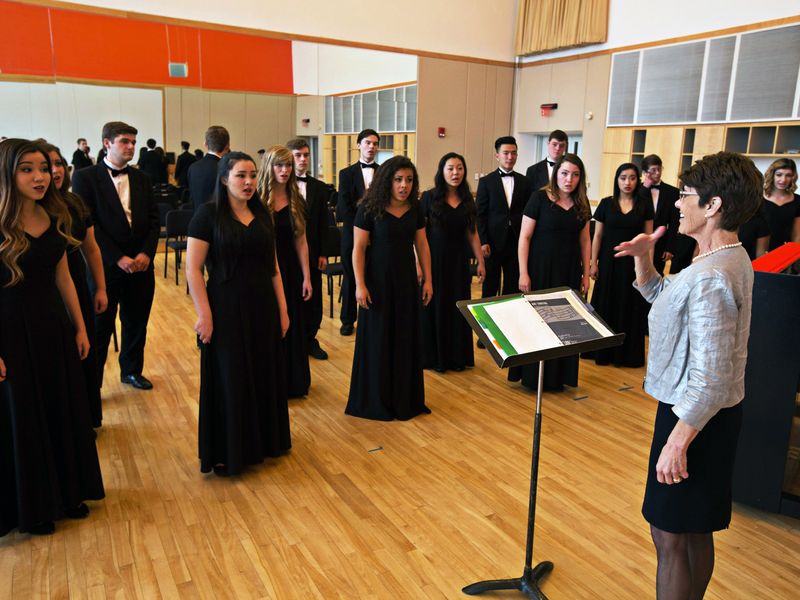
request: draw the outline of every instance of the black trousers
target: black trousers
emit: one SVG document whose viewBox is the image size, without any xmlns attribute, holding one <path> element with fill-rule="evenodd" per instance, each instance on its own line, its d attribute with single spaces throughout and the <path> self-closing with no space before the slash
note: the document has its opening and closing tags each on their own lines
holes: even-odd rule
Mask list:
<svg viewBox="0 0 800 600">
<path fill-rule="evenodd" d="M 102 386 L 104 369 L 110 340 L 115 327 L 116 316 L 118 307 L 121 321 L 121 338 L 119 360 L 121 376 L 142 373 L 144 360 L 147 326 L 155 289 L 154 271 L 152 264 L 147 271 L 129 274 L 116 267 L 105 267 L 105 274 L 108 299 L 108 308 L 104 313 L 95 316 L 95 346 L 98 360 L 100 385 Z M 91 292 L 95 291 L 93 281 L 89 277 Z"/>
<path fill-rule="evenodd" d="M 352 259 L 354 242 L 353 225 L 345 224 L 342 230 L 341 245 L 341 257 L 343 265 L 342 290 L 342 302 L 340 318 L 343 325 L 347 324 L 351 325 L 355 323 L 357 316 L 357 306 L 355 296 L 356 287 Z"/>
<path fill-rule="evenodd" d="M 486 275 L 482 287 L 482 297 L 491 297 L 500 294 L 510 294 L 518 292 L 519 274 L 519 269 L 516 238 L 509 236 L 504 247 L 500 248 L 492 246 L 490 256 L 485 258 L 485 265 Z M 501 272 L 502 274 L 502 290 L 501 287 Z"/>
<path fill-rule="evenodd" d="M 315 339 L 321 324 L 323 312 L 323 306 L 322 299 L 323 295 L 322 284 L 322 273 L 318 268 L 318 257 L 309 256 L 310 268 L 310 279 L 312 287 L 312 298 L 303 303 L 303 314 L 308 342 L 310 342 Z"/>
</svg>

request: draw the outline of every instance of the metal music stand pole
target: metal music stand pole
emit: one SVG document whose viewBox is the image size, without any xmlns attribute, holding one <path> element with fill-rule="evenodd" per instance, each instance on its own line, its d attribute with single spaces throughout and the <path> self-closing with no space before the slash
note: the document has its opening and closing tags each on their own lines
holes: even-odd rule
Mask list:
<svg viewBox="0 0 800 600">
<path fill-rule="evenodd" d="M 461 589 L 467 595 L 477 595 L 487 591 L 502 590 L 518 590 L 528 595 L 529 598 L 536 600 L 547 600 L 546 596 L 539 588 L 539 581 L 553 570 L 554 564 L 549 561 L 543 561 L 532 568 L 532 563 L 535 517 L 538 477 L 538 471 L 542 415 L 541 411 L 543 388 L 544 361 L 540 360 L 539 365 L 536 407 L 534 423 L 530 486 L 525 566 L 521 577 L 512 579 L 479 581 Z"/>
</svg>

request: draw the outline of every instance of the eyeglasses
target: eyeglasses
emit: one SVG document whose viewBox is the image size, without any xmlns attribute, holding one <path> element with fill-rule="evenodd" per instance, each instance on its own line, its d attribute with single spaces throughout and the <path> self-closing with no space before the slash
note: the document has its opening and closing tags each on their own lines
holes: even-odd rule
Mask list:
<svg viewBox="0 0 800 600">
<path fill-rule="evenodd" d="M 682 190 L 680 191 L 679 192 L 679 198 L 683 200 L 684 199 L 691 196 L 699 196 L 699 194 L 695 191 L 690 192 L 688 191 Z"/>
<path fill-rule="evenodd" d="M 653 175 L 657 175 L 661 173 L 662 173 L 663 169 L 662 167 L 652 167 L 645 172 L 648 174 Z"/>
</svg>

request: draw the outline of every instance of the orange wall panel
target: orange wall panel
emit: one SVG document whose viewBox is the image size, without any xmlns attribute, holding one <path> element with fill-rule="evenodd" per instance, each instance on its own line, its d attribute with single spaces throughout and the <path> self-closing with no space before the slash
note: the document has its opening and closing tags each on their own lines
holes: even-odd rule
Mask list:
<svg viewBox="0 0 800 600">
<path fill-rule="evenodd" d="M 48 14 L 47 8 L 4 2 L 0 2 L 0 71 L 4 74 L 47 76 L 54 76 Z"/>
<path fill-rule="evenodd" d="M 290 41 L 265 38 L 240 34 L 208 30 L 200 30 L 201 52 L 201 69 L 202 87 L 206 89 L 239 89 L 252 91 L 285 94 L 293 94 L 292 54 Z"/>
</svg>

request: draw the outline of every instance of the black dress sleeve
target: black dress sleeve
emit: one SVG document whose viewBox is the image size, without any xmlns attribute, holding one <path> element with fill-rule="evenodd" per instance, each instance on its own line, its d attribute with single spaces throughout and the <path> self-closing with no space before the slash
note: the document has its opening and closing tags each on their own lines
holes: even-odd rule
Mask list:
<svg viewBox="0 0 800 600">
<path fill-rule="evenodd" d="M 528 217 L 534 220 L 539 220 L 544 202 L 550 202 L 546 195 L 546 192 L 540 190 L 533 193 L 526 204 L 523 214 Z"/>
<path fill-rule="evenodd" d="M 654 210 L 652 202 L 644 202 L 643 219 L 645 221 L 650 220 L 654 220 L 655 216 Z"/>
<path fill-rule="evenodd" d="M 367 231 L 372 231 L 374 226 L 374 218 L 366 212 L 364 205 L 363 204 L 358 207 L 353 224 L 354 226 Z"/>
<path fill-rule="evenodd" d="M 213 240 L 214 227 L 215 221 L 215 215 L 214 211 L 215 207 L 213 203 L 205 203 L 199 207 L 193 216 L 189 224 L 188 232 L 188 236 L 204 241 L 210 244 Z"/>
<path fill-rule="evenodd" d="M 416 228 L 417 230 L 425 228 L 426 224 L 426 218 L 424 213 L 420 206 L 413 209 L 416 210 Z"/>
<path fill-rule="evenodd" d="M 593 215 L 594 221 L 602 223 L 606 221 L 607 215 L 608 206 L 611 200 L 610 196 L 601 200 Z"/>
</svg>

